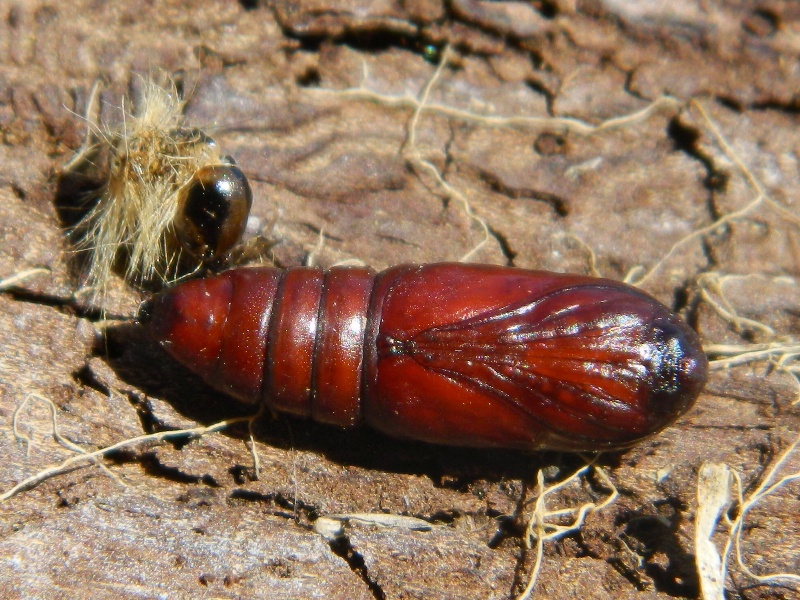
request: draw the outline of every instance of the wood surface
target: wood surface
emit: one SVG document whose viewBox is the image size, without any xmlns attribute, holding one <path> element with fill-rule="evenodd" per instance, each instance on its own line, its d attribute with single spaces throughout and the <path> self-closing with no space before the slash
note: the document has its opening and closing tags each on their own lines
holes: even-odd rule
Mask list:
<svg viewBox="0 0 800 600">
<path fill-rule="evenodd" d="M 255 201 L 247 239 L 263 248 L 262 261 L 282 266 L 355 262 L 382 269 L 395 264 L 461 260 L 630 278 L 688 320 L 708 348 L 794 342 L 800 335 L 800 166 L 800 9 L 794 1 L 691 1 L 381 2 L 45 2 L 0 2 L 0 280 L 39 267 L 46 269 L 0 292 L 0 495 L 34 473 L 76 455 L 52 438 L 53 413 L 61 436 L 87 453 L 147 433 L 209 424 L 248 413 L 170 361 L 132 326 L 103 327 L 103 315 L 131 316 L 146 295 L 115 279 L 100 308 L 82 294 L 57 200 L 70 193 L 60 169 L 83 142 L 88 91 L 102 81 L 102 122 L 118 128 L 121 100 L 153 71 L 183 74 L 187 121 L 213 136 L 250 177 Z M 415 444 L 267 415 L 255 429 L 260 471 L 256 479 L 245 426 L 195 439 L 131 446 L 48 479 L 0 503 L 0 596 L 7 598 L 515 598 L 527 585 L 537 554 L 524 546 L 540 469 L 551 486 L 585 463 L 579 455 L 463 451 Z M 574 532 L 546 544 L 533 598 L 699 598 L 694 541 L 698 471 L 704 462 L 726 463 L 740 474 L 746 493 L 754 489 L 800 432 L 796 361 L 758 360 L 714 371 L 695 409 L 666 431 L 632 450 L 598 459 L 621 495 Z M 743 536 L 743 557 L 754 573 L 800 572 L 799 491 L 795 480 L 752 509 Z M 429 531 L 350 521 L 339 538 L 321 535 L 320 518 L 355 513 L 417 517 L 433 525 Z M 797 587 L 759 584 L 732 561 L 725 584 L 729 598 L 797 598 Z M 601 501 L 610 489 L 591 473 L 547 499 L 549 510 Z M 800 459 L 792 454 L 782 473 L 798 472 Z M 721 523 L 712 541 L 721 550 L 727 528 Z"/>
</svg>

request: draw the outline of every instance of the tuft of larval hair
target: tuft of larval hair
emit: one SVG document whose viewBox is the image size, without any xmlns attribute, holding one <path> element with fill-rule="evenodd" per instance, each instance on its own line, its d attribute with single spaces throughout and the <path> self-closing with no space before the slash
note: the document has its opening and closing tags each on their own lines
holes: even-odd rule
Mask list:
<svg viewBox="0 0 800 600">
<path fill-rule="evenodd" d="M 204 166 L 222 162 L 218 146 L 198 129 L 186 127 L 184 123 L 184 102 L 172 80 L 163 86 L 150 79 L 143 79 L 141 96 L 131 114 L 122 100 L 122 123 L 118 128 L 101 130 L 89 118 L 90 134 L 93 128 L 97 139 L 92 143 L 87 143 L 69 165 L 80 164 L 82 152 L 107 157 L 107 165 L 102 165 L 105 176 L 96 203 L 85 215 L 70 234 L 78 251 L 88 253 L 87 268 L 82 284 L 102 295 L 107 289 L 113 273 L 118 266 L 126 281 L 137 286 L 154 280 L 165 284 L 176 277 L 177 267 L 181 259 L 179 245 L 175 242 L 174 223 L 179 206 L 179 190 L 190 182 L 194 173 Z"/>
</svg>

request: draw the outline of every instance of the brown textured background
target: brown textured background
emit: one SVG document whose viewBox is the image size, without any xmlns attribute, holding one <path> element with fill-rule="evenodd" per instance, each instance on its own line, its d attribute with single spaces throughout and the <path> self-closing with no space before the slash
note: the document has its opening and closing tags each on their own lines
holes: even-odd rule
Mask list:
<svg viewBox="0 0 800 600">
<path fill-rule="evenodd" d="M 791 1 L 646 3 L 637 1 L 433 2 L 45 2 L 0 3 L 0 279 L 38 265 L 52 270 L 0 296 L 0 493 L 36 471 L 70 455 L 51 439 L 49 409 L 35 401 L 22 414 L 21 430 L 34 439 L 30 450 L 12 434 L 12 413 L 31 391 L 53 400 L 62 434 L 88 451 L 145 433 L 243 414 L 166 360 L 134 333 L 122 331 L 98 340 L 93 323 L 100 316 L 70 297 L 76 286 L 55 205 L 57 169 L 81 143 L 86 96 L 95 79 L 104 79 L 107 108 L 118 106 L 135 73 L 186 71 L 189 122 L 207 128 L 252 178 L 258 232 L 275 244 L 272 257 L 281 266 L 297 265 L 312 255 L 323 266 L 354 259 L 379 268 L 398 263 L 461 259 L 482 240 L 482 231 L 466 214 L 462 196 L 488 225 L 490 238 L 470 260 L 565 271 L 590 272 L 621 279 L 638 265 L 650 270 L 668 256 L 643 287 L 691 321 L 707 344 L 760 342 L 800 334 L 798 201 L 800 6 Z M 559 479 L 582 463 L 575 455 L 474 452 L 435 448 L 281 418 L 260 426 L 261 479 L 253 480 L 251 460 L 240 431 L 183 443 L 118 452 L 105 462 L 118 481 L 96 467 L 73 470 L 0 504 L 0 596 L 11 597 L 512 598 L 523 589 L 533 560 L 520 541 L 537 469 Z M 622 496 L 611 507 L 590 517 L 582 531 L 547 546 L 536 598 L 694 598 L 699 594 L 693 551 L 696 474 L 704 460 L 727 462 L 752 486 L 800 429 L 793 381 L 760 363 L 713 373 L 706 395 L 678 425 L 629 452 L 601 458 Z M 800 571 L 797 485 L 752 512 L 744 547 L 754 571 Z M 344 539 L 331 545 L 310 527 L 318 516 L 360 512 L 412 515 L 436 524 L 430 533 L 351 524 Z M 758 197 L 689 100 L 698 100 L 769 195 L 769 201 L 670 252 L 676 242 Z M 730 279 L 724 290 L 739 314 L 773 326 L 776 335 L 736 330 L 699 296 L 697 278 L 708 272 L 754 276 Z M 422 50 L 431 43 L 454 51 L 418 122 L 415 147 L 406 144 L 414 99 L 436 70 Z M 588 134 L 546 117 L 571 117 L 592 125 L 641 111 L 665 94 L 676 99 L 629 123 Z M 732 598 L 797 598 L 793 589 L 755 586 L 735 568 L 727 584 Z M 120 283 L 108 299 L 108 311 L 131 315 L 141 297 Z M 603 488 L 592 480 L 558 498 L 565 504 L 602 496 Z M 414 157 L 415 148 L 456 192 L 448 192 Z"/>
</svg>

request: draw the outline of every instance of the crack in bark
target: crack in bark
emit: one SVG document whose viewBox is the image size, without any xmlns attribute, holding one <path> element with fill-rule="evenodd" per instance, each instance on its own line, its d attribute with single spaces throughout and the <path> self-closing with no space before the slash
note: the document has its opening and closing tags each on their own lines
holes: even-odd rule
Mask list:
<svg viewBox="0 0 800 600">
<path fill-rule="evenodd" d="M 727 171 L 717 168 L 713 157 L 702 150 L 698 143 L 704 133 L 697 127 L 690 126 L 680 121 L 680 116 L 676 116 L 670 120 L 667 130 L 668 136 L 672 139 L 676 149 L 699 162 L 707 172 L 703 184 L 712 194 L 713 200 L 713 192 L 724 192 L 731 175 Z M 712 217 L 715 221 L 721 216 L 715 208 L 712 211 Z"/>
<path fill-rule="evenodd" d="M 285 510 L 269 510 L 268 514 L 296 522 L 301 525 L 301 516 L 303 522 L 307 523 L 316 519 L 318 515 L 318 507 L 295 499 L 290 499 L 280 492 L 266 494 L 252 490 L 236 489 L 229 496 L 229 500 L 239 500 L 247 502 L 255 502 L 284 509 Z"/>
<path fill-rule="evenodd" d="M 506 236 L 490 225 L 486 225 L 490 234 L 496 241 L 501 250 L 502 253 L 506 260 L 506 266 L 515 266 L 515 259 L 518 253 L 512 249 L 511 245 Z"/>
<path fill-rule="evenodd" d="M 385 600 L 387 596 L 385 592 L 377 582 L 369 576 L 368 570 L 363 555 L 357 552 L 346 536 L 343 536 L 330 541 L 329 545 L 332 552 L 344 560 L 352 571 L 360 577 L 362 581 L 366 584 L 373 597 L 377 600 Z"/>
<path fill-rule="evenodd" d="M 756 112 L 767 112 L 771 111 L 783 113 L 792 116 L 800 115 L 800 98 L 794 97 L 788 100 L 781 100 L 773 98 L 745 103 L 734 96 L 728 95 L 718 94 L 712 97 L 723 106 L 737 113 L 743 114 L 749 111 Z"/>
<path fill-rule="evenodd" d="M 140 454 L 136 458 L 146 474 L 160 478 L 172 482 L 186 484 L 201 484 L 213 488 L 222 488 L 221 484 L 212 476 L 208 474 L 198 475 L 193 475 L 184 471 L 177 467 L 168 466 L 162 463 L 155 452 L 151 451 Z"/>
<path fill-rule="evenodd" d="M 530 188 L 514 187 L 505 183 L 496 175 L 484 169 L 476 169 L 477 174 L 489 187 L 494 192 L 513 200 L 530 200 L 540 202 L 549 206 L 558 217 L 566 217 L 569 213 L 568 201 L 554 193 Z"/>
</svg>

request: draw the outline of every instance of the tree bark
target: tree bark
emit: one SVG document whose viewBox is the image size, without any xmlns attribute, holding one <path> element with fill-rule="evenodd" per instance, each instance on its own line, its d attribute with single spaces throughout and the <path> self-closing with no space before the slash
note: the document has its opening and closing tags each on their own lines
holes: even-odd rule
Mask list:
<svg viewBox="0 0 800 600">
<path fill-rule="evenodd" d="M 75 455 L 52 438 L 53 413 L 61 435 L 87 453 L 143 434 L 210 423 L 248 413 L 167 359 L 132 326 L 103 327 L 104 315 L 132 316 L 145 294 L 115 279 L 99 310 L 76 292 L 80 281 L 66 232 L 70 218 L 56 200 L 70 193 L 59 169 L 83 143 L 88 90 L 101 80 L 103 127 L 119 128 L 121 99 L 153 72 L 182 73 L 187 122 L 212 135 L 249 176 L 255 199 L 246 242 L 266 249 L 260 258 L 279 266 L 357 262 L 379 269 L 402 263 L 465 260 L 630 279 L 684 316 L 715 355 L 722 343 L 750 349 L 800 336 L 798 201 L 800 10 L 790 1 L 649 3 L 618 1 L 336 3 L 215 1 L 98 3 L 79 0 L 68 5 L 36 1 L 0 4 L 0 278 L 45 267 L 0 294 L 0 494 L 32 474 Z M 0 503 L 0 596 L 9 597 L 513 598 L 525 588 L 536 558 L 523 544 L 541 469 L 549 486 L 584 464 L 578 455 L 467 451 L 392 440 L 367 431 L 347 432 L 281 416 L 259 420 L 254 448 L 261 461 L 257 479 L 242 426 L 198 439 L 131 446 L 92 464 L 61 473 Z M 697 474 L 704 462 L 724 462 L 740 473 L 746 490 L 754 488 L 798 434 L 796 362 L 772 359 L 715 370 L 696 407 L 674 426 L 631 450 L 598 459 L 621 495 L 576 531 L 546 545 L 534 598 L 696 598 L 700 593 L 694 546 Z M 743 540 L 745 559 L 754 573 L 799 572 L 796 482 L 751 510 Z M 320 517 L 355 513 L 406 515 L 429 521 L 430 531 L 351 520 L 334 540 L 313 527 Z M 547 500 L 549 510 L 601 501 L 610 490 L 591 473 Z M 788 589 L 757 585 L 732 562 L 725 584 L 732 598 L 783 598 Z M 798 471 L 800 460 L 793 454 L 783 472 Z M 724 525 L 712 540 L 722 549 Z"/>
</svg>

